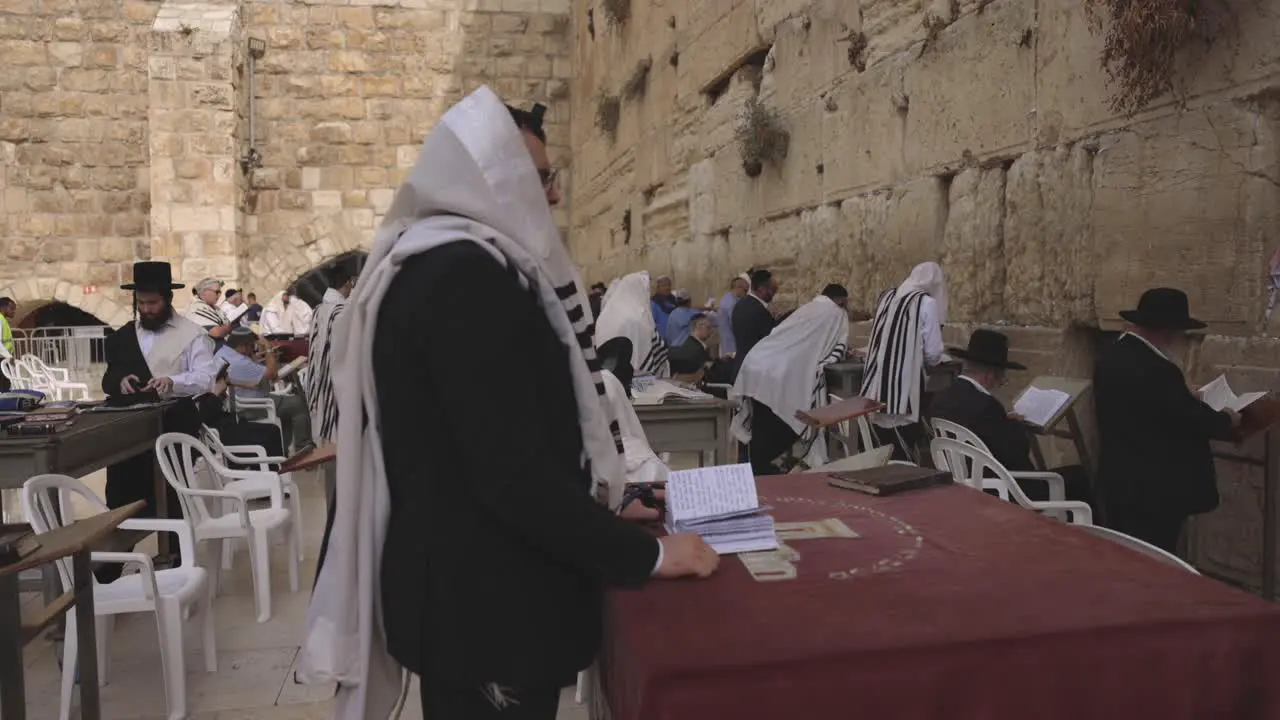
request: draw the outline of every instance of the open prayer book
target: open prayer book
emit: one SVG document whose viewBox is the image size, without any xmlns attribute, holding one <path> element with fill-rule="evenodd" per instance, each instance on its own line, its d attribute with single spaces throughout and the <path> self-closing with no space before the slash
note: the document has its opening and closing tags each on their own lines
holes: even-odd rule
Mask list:
<svg viewBox="0 0 1280 720">
<path fill-rule="evenodd" d="M 632 387 L 633 405 L 653 405 L 662 404 L 666 399 L 671 398 L 696 401 L 713 399 L 713 396 L 694 389 L 685 387 L 670 380 L 656 379 L 651 376 L 638 376 L 633 379 Z"/>
<path fill-rule="evenodd" d="M 701 536 L 719 555 L 778 549 L 778 543 L 773 517 L 764 513 L 771 508 L 760 506 L 754 478 L 750 464 L 737 464 L 671 472 L 666 487 L 667 517 L 666 528 L 669 533 L 694 532 Z"/>
<path fill-rule="evenodd" d="M 1022 417 L 1030 424 L 1043 428 L 1047 426 L 1071 400 L 1071 395 L 1061 390 L 1051 389 L 1045 389 L 1029 386 L 1015 402 L 1013 412 Z"/>
<path fill-rule="evenodd" d="M 1240 412 L 1246 407 L 1268 394 L 1267 391 L 1254 392 L 1238 395 L 1230 388 L 1224 375 L 1221 375 L 1200 389 L 1202 401 L 1216 411 L 1220 412 L 1228 408 L 1236 412 Z"/>
</svg>

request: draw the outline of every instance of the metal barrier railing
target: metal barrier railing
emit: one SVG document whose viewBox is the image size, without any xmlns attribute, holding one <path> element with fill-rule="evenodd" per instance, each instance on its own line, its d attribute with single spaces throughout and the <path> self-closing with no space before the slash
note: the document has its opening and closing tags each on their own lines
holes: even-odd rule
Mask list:
<svg viewBox="0 0 1280 720">
<path fill-rule="evenodd" d="M 14 329 L 15 354 L 20 357 L 27 354 L 34 354 L 50 366 L 67 369 L 72 381 L 85 383 L 92 387 L 96 387 L 105 369 L 105 350 L 106 326 L 84 326 L 80 327 L 48 327 L 28 330 Z"/>
</svg>

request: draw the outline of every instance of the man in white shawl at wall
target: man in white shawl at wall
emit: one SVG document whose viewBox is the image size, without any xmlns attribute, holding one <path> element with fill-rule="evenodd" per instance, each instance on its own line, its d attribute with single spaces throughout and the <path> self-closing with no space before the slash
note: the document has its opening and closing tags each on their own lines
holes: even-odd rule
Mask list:
<svg viewBox="0 0 1280 720">
<path fill-rule="evenodd" d="M 597 347 L 615 338 L 623 338 L 630 341 L 632 349 L 631 367 L 637 375 L 652 375 L 659 378 L 670 377 L 668 350 L 654 320 L 650 292 L 650 278 L 648 272 L 640 271 L 625 276 L 613 282 L 606 292 L 596 330 Z"/>
<path fill-rule="evenodd" d="M 593 661 L 601 638 L 603 586 L 641 586 L 652 576 L 710 575 L 717 563 L 715 553 L 694 535 L 655 538 L 596 501 L 596 490 L 618 503 L 625 483 L 616 426 L 611 428 L 592 337 L 593 322 L 581 281 L 559 237 L 548 205 L 558 198 L 546 152 L 541 105 L 531 112 L 508 108 L 487 88 L 481 88 L 450 110 L 428 136 L 412 173 L 393 201 L 352 296 L 337 323 L 335 386 L 339 404 L 337 509 L 314 592 L 299 673 L 307 682 L 339 681 L 335 718 L 342 720 L 384 720 L 402 697 L 403 670 L 420 674 L 424 715 L 435 720 L 554 720 L 560 689 Z M 515 347 L 527 376 L 511 383 L 509 360 Z"/>
<path fill-rule="evenodd" d="M 263 309 L 260 322 L 262 335 L 288 335 L 305 337 L 309 334 L 313 312 L 311 307 L 304 301 L 293 295 L 289 289 L 276 294 Z"/>
<path fill-rule="evenodd" d="M 798 441 L 800 446 L 795 456 L 811 468 L 827 464 L 826 444 L 818 441 L 820 433 L 795 418 L 796 411 L 807 411 L 828 404 L 825 367 L 846 358 L 848 337 L 847 289 L 833 283 L 812 300 L 795 311 L 747 354 L 728 399 L 740 401 L 742 408 L 736 415 L 730 429 L 740 442 L 747 444 L 751 463 L 756 476 L 782 473 L 777 460 L 791 456 Z"/>
<path fill-rule="evenodd" d="M 916 460 L 916 447 L 925 432 L 921 423 L 921 402 L 926 369 L 941 362 L 944 356 L 941 329 L 947 318 L 947 294 L 942 268 L 935 262 L 926 262 L 916 266 L 901 285 L 882 294 L 877 306 L 867 350 L 861 395 L 886 404 L 885 410 L 872 416 L 871 421 L 880 443 L 895 445 L 894 458 L 901 460 Z"/>
</svg>

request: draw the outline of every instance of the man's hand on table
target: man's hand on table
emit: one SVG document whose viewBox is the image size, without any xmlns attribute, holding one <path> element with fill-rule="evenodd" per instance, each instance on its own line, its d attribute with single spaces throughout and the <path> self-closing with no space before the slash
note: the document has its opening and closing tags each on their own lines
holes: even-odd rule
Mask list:
<svg viewBox="0 0 1280 720">
<path fill-rule="evenodd" d="M 717 569 L 720 557 L 699 535 L 691 533 L 665 536 L 659 539 L 662 547 L 661 561 L 653 575 L 660 579 L 674 579 L 689 577 L 707 578 Z"/>
</svg>

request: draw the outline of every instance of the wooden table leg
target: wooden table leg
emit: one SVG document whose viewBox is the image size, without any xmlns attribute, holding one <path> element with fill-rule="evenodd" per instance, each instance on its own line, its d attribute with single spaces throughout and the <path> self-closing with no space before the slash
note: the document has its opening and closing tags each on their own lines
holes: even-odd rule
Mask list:
<svg viewBox="0 0 1280 720">
<path fill-rule="evenodd" d="M 101 720 L 96 641 L 96 620 L 94 608 L 93 583 L 89 550 L 84 550 L 73 554 L 73 583 L 75 590 L 75 607 L 77 626 L 77 656 L 79 676 L 81 720 Z"/>
<path fill-rule="evenodd" d="M 0 716 L 6 720 L 25 720 L 25 694 L 23 672 L 23 658 L 18 575 L 12 574 L 0 577 Z"/>
</svg>

